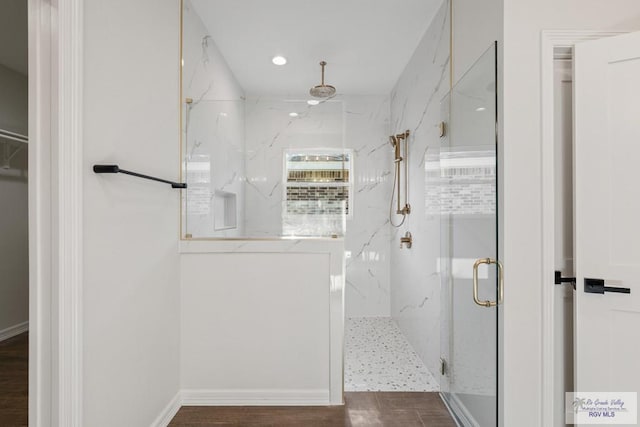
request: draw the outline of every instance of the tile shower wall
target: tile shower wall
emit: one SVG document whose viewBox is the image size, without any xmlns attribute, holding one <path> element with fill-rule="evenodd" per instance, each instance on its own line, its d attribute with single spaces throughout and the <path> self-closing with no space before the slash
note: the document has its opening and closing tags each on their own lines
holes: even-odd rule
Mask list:
<svg viewBox="0 0 640 427">
<path fill-rule="evenodd" d="M 277 237 L 283 235 L 283 230 L 289 229 L 287 221 L 296 221 L 296 216 L 283 216 L 284 185 L 284 157 L 286 149 L 311 149 L 326 148 L 343 149 L 343 103 L 334 99 L 315 106 L 309 106 L 304 98 L 300 100 L 289 100 L 275 98 L 249 97 L 246 103 L 246 152 L 245 157 L 247 177 L 246 184 L 245 235 L 255 237 Z M 316 227 L 321 228 L 322 224 L 316 224 L 315 217 L 309 215 L 308 228 L 303 234 L 313 234 Z M 291 117 L 289 113 L 297 113 L 298 117 Z"/>
<path fill-rule="evenodd" d="M 427 173 L 427 171 L 439 171 L 439 144 L 440 102 L 449 89 L 449 7 L 446 1 L 435 17 L 391 94 L 391 131 L 397 133 L 409 129 L 412 133 L 409 141 L 410 187 L 410 200 L 412 211 L 401 228 L 392 228 L 391 253 L 391 314 L 413 347 L 432 373 L 438 372 L 440 352 L 440 282 L 437 265 L 440 249 L 440 238 L 438 173 Z M 412 249 L 399 249 L 399 237 L 409 230 L 413 237 Z"/>
<path fill-rule="evenodd" d="M 182 137 L 185 162 L 184 175 L 189 185 L 184 203 L 186 214 L 183 218 L 183 233 L 188 233 L 195 237 L 237 237 L 243 235 L 244 189 L 244 94 L 190 1 L 186 0 L 184 4 L 183 60 L 183 101 L 182 106 L 183 122 Z M 188 98 L 192 99 L 191 103 L 184 102 Z"/>
<path fill-rule="evenodd" d="M 389 98 L 382 96 L 340 96 L 316 106 L 307 106 L 305 97 L 298 101 L 286 101 L 271 98 L 249 97 L 246 104 L 246 165 L 247 179 L 245 225 L 246 236 L 280 236 L 283 231 L 282 207 L 284 150 L 290 148 L 346 148 L 352 150 L 354 162 L 353 187 L 353 204 L 350 217 L 346 220 L 346 311 L 348 317 L 390 316 L 388 203 L 391 189 L 392 152 L 388 143 L 389 125 Z M 289 112 L 297 112 L 300 116 L 293 118 L 289 116 Z"/>
<path fill-rule="evenodd" d="M 390 105 L 388 96 L 352 96 L 345 98 L 345 144 L 354 151 L 354 196 L 353 219 L 347 221 L 347 232 L 345 240 L 346 254 L 346 317 L 374 317 L 390 315 L 390 259 L 388 214 L 392 183 L 393 151 L 388 141 L 390 122 Z"/>
</svg>

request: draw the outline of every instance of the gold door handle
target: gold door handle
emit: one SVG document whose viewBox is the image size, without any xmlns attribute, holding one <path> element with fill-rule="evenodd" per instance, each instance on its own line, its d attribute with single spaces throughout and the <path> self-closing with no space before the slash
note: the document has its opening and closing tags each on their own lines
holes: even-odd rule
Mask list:
<svg viewBox="0 0 640 427">
<path fill-rule="evenodd" d="M 503 267 L 500 261 L 489 258 L 483 258 L 476 260 L 473 266 L 473 299 L 476 304 L 488 308 L 493 307 L 503 302 L 503 291 L 504 287 L 503 280 Z M 498 268 L 498 298 L 497 302 L 488 300 L 482 301 L 478 299 L 478 290 L 479 286 L 478 281 L 478 267 L 482 264 L 496 264 Z"/>
</svg>

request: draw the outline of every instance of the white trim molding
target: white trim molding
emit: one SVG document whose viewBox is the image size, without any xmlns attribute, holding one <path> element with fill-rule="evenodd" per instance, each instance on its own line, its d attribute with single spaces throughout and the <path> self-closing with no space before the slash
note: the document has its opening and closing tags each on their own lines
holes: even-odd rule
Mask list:
<svg viewBox="0 0 640 427">
<path fill-rule="evenodd" d="M 58 93 L 57 106 L 58 110 L 57 147 L 55 162 L 55 175 L 58 185 L 58 199 L 56 216 L 58 232 L 57 239 L 58 322 L 59 327 L 58 342 L 60 356 L 58 360 L 59 390 L 58 399 L 59 403 L 58 422 L 60 426 L 82 427 L 82 303 L 83 255 L 82 251 L 83 201 L 82 100 L 83 74 L 83 13 L 81 0 L 58 0 L 58 12 L 59 16 L 58 35 L 57 77 Z"/>
<path fill-rule="evenodd" d="M 223 390 L 187 389 L 181 391 L 182 401 L 182 405 L 187 406 L 326 406 L 331 405 L 330 400 L 330 394 L 328 389 L 310 390 L 290 390 L 268 389 L 260 390 L 256 389 L 244 390 Z"/>
<path fill-rule="evenodd" d="M 18 335 L 28 331 L 29 329 L 29 321 L 26 321 L 6 328 L 0 331 L 0 342 L 1 342 Z"/>
<path fill-rule="evenodd" d="M 29 169 L 30 300 L 29 401 L 29 426 L 82 426 L 82 245 L 82 188 L 83 168 L 82 145 L 82 107 L 83 21 L 82 0 L 29 0 Z"/>
<path fill-rule="evenodd" d="M 554 316 L 554 273 L 555 269 L 554 238 L 555 231 L 554 214 L 555 209 L 554 198 L 554 75 L 554 49 L 558 47 L 572 47 L 577 43 L 618 35 L 626 32 L 567 30 L 544 30 L 541 35 L 541 144 L 542 242 L 542 275 L 543 279 L 542 294 L 542 332 L 541 336 L 542 366 L 542 385 L 541 389 L 542 415 L 542 425 L 549 426 L 554 425 L 554 412 L 558 403 L 554 401 L 554 380 L 555 376 L 554 359 L 554 336 L 556 326 Z"/>
<path fill-rule="evenodd" d="M 30 320 L 29 351 L 29 425 L 36 427 L 52 425 L 52 386 L 53 370 L 51 365 L 52 353 L 51 342 L 53 333 L 51 312 L 52 284 L 51 276 L 52 266 L 52 234 L 51 211 L 52 188 L 51 177 L 52 121 L 51 113 L 52 89 L 51 85 L 52 73 L 52 62 L 51 57 L 53 33 L 52 24 L 54 9 L 49 1 L 41 0 L 29 0 L 28 9 L 29 40 L 28 45 L 28 82 L 29 88 L 28 115 L 30 143 L 28 144 L 29 170 L 28 188 L 29 210 L 29 316 Z"/>
</svg>

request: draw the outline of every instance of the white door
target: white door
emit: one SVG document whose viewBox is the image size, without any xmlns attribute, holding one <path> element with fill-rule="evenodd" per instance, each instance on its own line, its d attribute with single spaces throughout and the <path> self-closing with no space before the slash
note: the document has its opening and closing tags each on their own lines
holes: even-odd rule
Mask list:
<svg viewBox="0 0 640 427">
<path fill-rule="evenodd" d="M 577 44 L 575 48 L 574 89 L 574 106 L 575 264 L 577 279 L 575 330 L 575 355 L 576 392 L 640 392 L 640 32 L 615 37 Z M 596 415 L 578 421 L 579 426 L 595 422 L 610 425 L 622 422 L 625 413 L 613 411 Z M 637 401 L 625 403 L 627 408 L 637 407 Z M 587 408 L 589 401 L 584 400 L 575 404 Z"/>
</svg>

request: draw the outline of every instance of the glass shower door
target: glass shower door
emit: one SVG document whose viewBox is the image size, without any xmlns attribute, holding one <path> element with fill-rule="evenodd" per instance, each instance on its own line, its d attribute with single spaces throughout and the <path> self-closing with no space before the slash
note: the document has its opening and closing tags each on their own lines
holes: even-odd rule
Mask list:
<svg viewBox="0 0 640 427">
<path fill-rule="evenodd" d="M 442 140 L 440 160 L 441 194 L 441 267 L 443 317 L 442 322 L 442 359 L 441 382 L 443 397 L 462 426 L 497 426 L 497 374 L 498 276 L 497 229 L 496 80 L 496 46 L 492 45 L 456 85 L 442 103 L 443 118 L 447 131 Z"/>
</svg>

